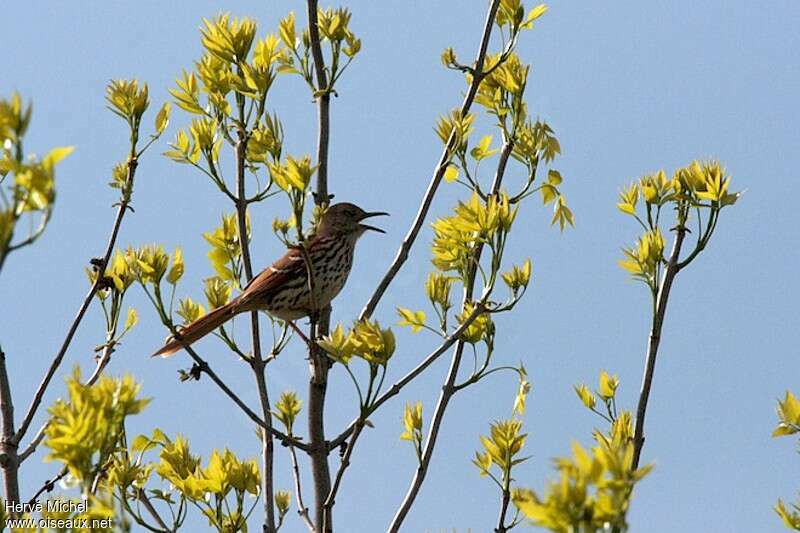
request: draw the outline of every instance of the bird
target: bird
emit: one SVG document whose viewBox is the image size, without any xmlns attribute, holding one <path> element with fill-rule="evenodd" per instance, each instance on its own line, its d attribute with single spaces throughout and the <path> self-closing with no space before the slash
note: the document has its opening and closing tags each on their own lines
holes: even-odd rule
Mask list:
<svg viewBox="0 0 800 533">
<path fill-rule="evenodd" d="M 314 311 L 324 309 L 342 291 L 351 270 L 356 242 L 366 231 L 386 232 L 382 229 L 362 223 L 367 218 L 389 215 L 384 212 L 366 212 L 355 204 L 342 202 L 330 206 L 323 214 L 314 233 L 304 244 L 304 248 L 293 246 L 280 258 L 253 278 L 234 299 L 179 329 L 179 338 L 172 338 L 152 356 L 167 357 L 192 344 L 215 330 L 240 313 L 264 310 L 274 317 L 292 324 L 296 320 L 311 315 Z M 306 255 L 312 268 L 313 299 L 309 285 Z"/>
</svg>

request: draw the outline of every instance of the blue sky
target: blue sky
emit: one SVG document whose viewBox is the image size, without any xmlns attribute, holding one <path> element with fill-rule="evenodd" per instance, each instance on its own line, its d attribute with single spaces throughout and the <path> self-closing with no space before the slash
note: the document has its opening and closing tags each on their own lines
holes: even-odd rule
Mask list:
<svg viewBox="0 0 800 533">
<path fill-rule="evenodd" d="M 635 406 L 649 321 L 647 289 L 629 281 L 616 264 L 622 246 L 634 240 L 637 227 L 615 209 L 617 189 L 641 175 L 662 168 L 669 172 L 695 158 L 719 158 L 745 196 L 723 215 L 710 248 L 678 278 L 669 308 L 650 406 L 644 460 L 657 468 L 638 488 L 629 517 L 634 531 L 778 532 L 783 529 L 771 508 L 777 498 L 793 499 L 798 489 L 796 444 L 790 439 L 771 439 L 775 400 L 787 389 L 798 391 L 798 320 L 797 176 L 800 114 L 799 5 L 789 0 L 770 2 L 554 2 L 535 30 L 523 36 L 518 53 L 533 66 L 528 87 L 530 111 L 552 124 L 564 152 L 555 165 L 565 178 L 563 189 L 576 216 L 576 228 L 562 234 L 548 226 L 550 211 L 535 199 L 526 206 L 510 243 L 511 260 L 534 259 L 534 284 L 516 313 L 499 319 L 498 359 L 511 365 L 523 359 L 534 385 L 526 420 L 530 460 L 517 471 L 519 485 L 540 488 L 552 472 L 550 458 L 567 452 L 573 438 L 587 444 L 597 421 L 579 405 L 571 385 L 582 380 L 593 385 L 601 368 L 619 373 L 621 406 Z M 103 107 L 104 86 L 110 78 L 136 77 L 149 83 L 155 107 L 166 99 L 176 76 L 201 54 L 197 29 L 201 19 L 225 10 L 258 20 L 262 36 L 289 10 L 304 11 L 302 2 L 141 2 L 15 2 L 3 7 L 0 94 L 18 90 L 35 104 L 27 148 L 40 153 L 56 145 L 75 144 L 76 152 L 58 168 L 58 206 L 52 224 L 37 245 L 10 257 L 0 277 L 0 339 L 9 359 L 18 413 L 22 413 L 87 289 L 82 267 L 102 250 L 112 220 L 115 195 L 106 185 L 112 165 L 125 154 L 125 125 Z M 360 244 L 354 273 L 335 307 L 335 319 L 347 322 L 356 314 L 389 263 L 415 211 L 441 148 L 432 128 L 436 117 L 461 102 L 463 79 L 441 67 L 438 55 L 449 45 L 464 59 L 475 54 L 486 2 L 350 1 L 353 29 L 363 40 L 363 51 L 341 81 L 332 107 L 331 188 L 338 198 L 392 213 L 385 236 L 369 235 Z M 405 528 L 409 531 L 487 531 L 495 524 L 497 495 L 492 484 L 479 477 L 470 460 L 489 421 L 506 415 L 513 400 L 514 375 L 497 375 L 454 399 L 430 474 Z M 154 401 L 144 415 L 131 422 L 132 433 L 153 428 L 188 435 L 196 452 L 227 446 L 248 457 L 260 452 L 250 424 L 209 382 L 177 384 L 175 371 L 190 364 L 185 355 L 158 361 L 147 357 L 166 335 L 140 293 L 129 300 L 140 310 L 141 322 L 114 357 L 109 373 L 133 372 Z M 202 279 L 211 274 L 202 237 L 230 206 L 203 176 L 158 155 L 167 145 L 162 142 L 141 161 L 134 200 L 136 212 L 124 222 L 120 245 L 156 242 L 184 247 L 187 264 L 182 293 L 200 297 Z M 385 408 L 362 440 L 337 502 L 336 521 L 343 531 L 379 531 L 386 527 L 408 485 L 416 461 L 409 444 L 398 440 L 403 401 L 421 399 L 429 416 L 446 369 L 444 359 Z M 301 79 L 285 77 L 278 80 L 270 104 L 284 122 L 288 154 L 314 153 L 316 111 Z M 393 304 L 422 308 L 422 283 L 429 269 L 428 228 L 375 316 L 394 323 Z M 269 227 L 273 216 L 287 213 L 286 203 L 270 201 L 253 210 L 254 264 L 264 266 L 282 252 Z M 307 371 L 299 342 L 269 368 L 272 396 L 291 388 L 305 394 Z M 199 346 L 212 364 L 254 406 L 256 397 L 249 372 L 211 340 Z M 334 369 L 327 407 L 331 434 L 351 420 L 357 407 L 346 375 Z M 102 338 L 100 309 L 91 309 L 63 367 L 92 365 L 92 349 Z M 390 376 L 400 376 L 434 346 L 435 339 L 398 330 L 400 346 Z M 24 465 L 23 494 L 29 493 L 58 469 L 37 459 Z M 287 452 L 277 448 L 278 488 L 292 486 Z M 436 200 L 433 212 L 443 215 L 462 192 L 449 185 Z M 167 138 L 187 122 L 180 112 L 174 114 Z M 48 403 L 64 392 L 59 381 L 48 396 Z M 303 531 L 294 514 L 285 530 Z"/>
</svg>

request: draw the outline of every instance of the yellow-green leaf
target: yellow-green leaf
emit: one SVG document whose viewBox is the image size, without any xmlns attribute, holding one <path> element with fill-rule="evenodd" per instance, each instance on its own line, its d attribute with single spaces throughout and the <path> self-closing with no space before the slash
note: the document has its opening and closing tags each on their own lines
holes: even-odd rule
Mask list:
<svg viewBox="0 0 800 533">
<path fill-rule="evenodd" d="M 587 385 L 583 384 L 573 386 L 574 390 L 582 402 L 587 408 L 592 409 L 596 406 L 596 399 Z"/>
<path fill-rule="evenodd" d="M 156 133 L 160 135 L 166 128 L 169 122 L 171 108 L 171 104 L 169 102 L 165 102 L 160 109 L 156 116 L 155 121 L 155 127 Z"/>
<path fill-rule="evenodd" d="M 179 280 L 182 276 L 184 272 L 184 265 L 182 251 L 180 247 L 176 247 L 173 257 L 173 263 L 171 268 L 167 275 L 167 280 L 170 284 L 175 285 Z"/>
<path fill-rule="evenodd" d="M 451 183 L 458 179 L 459 173 L 457 166 L 450 164 L 446 169 L 444 173 L 444 179 L 447 183 Z"/>
<path fill-rule="evenodd" d="M 487 135 L 482 137 L 478 145 L 471 150 L 470 154 L 475 160 L 479 161 L 483 159 L 487 158 L 499 151 L 497 149 L 491 150 L 490 148 L 492 140 L 492 135 Z"/>
<path fill-rule="evenodd" d="M 58 147 L 50 150 L 43 160 L 43 164 L 51 168 L 68 156 L 74 151 L 75 147 L 73 146 L 68 146 L 64 147 Z"/>
<path fill-rule="evenodd" d="M 405 308 L 397 307 L 397 311 L 401 318 L 401 320 L 397 325 L 404 326 L 410 326 L 413 333 L 417 333 L 425 326 L 426 314 L 422 311 L 413 311 Z"/>
<path fill-rule="evenodd" d="M 133 308 L 129 308 L 127 314 L 126 320 L 124 326 L 124 330 L 129 330 L 138 323 L 138 316 L 136 310 Z"/>
<path fill-rule="evenodd" d="M 599 382 L 599 386 L 598 393 L 600 397 L 606 400 L 609 400 L 614 397 L 617 388 L 619 384 L 619 380 L 617 375 L 611 376 L 604 370 L 600 373 Z"/>
</svg>

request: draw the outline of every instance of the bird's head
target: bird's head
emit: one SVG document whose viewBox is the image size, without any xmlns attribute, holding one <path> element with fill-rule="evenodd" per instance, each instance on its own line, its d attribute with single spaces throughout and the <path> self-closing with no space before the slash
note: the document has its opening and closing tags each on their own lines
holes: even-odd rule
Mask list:
<svg viewBox="0 0 800 533">
<path fill-rule="evenodd" d="M 351 235 L 358 237 L 362 235 L 365 231 L 370 230 L 385 233 L 384 230 L 362 223 L 365 219 L 377 216 L 389 215 L 384 212 L 367 212 L 352 203 L 343 202 L 332 205 L 325 211 L 319 224 L 318 231 L 320 234 Z"/>
</svg>

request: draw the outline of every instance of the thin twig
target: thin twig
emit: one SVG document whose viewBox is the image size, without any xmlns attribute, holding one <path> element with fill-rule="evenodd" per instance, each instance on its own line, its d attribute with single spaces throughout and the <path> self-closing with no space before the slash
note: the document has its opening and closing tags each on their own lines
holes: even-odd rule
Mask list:
<svg viewBox="0 0 800 533">
<path fill-rule="evenodd" d="M 32 244 L 42 235 L 49 221 L 53 209 L 48 209 L 42 214 L 39 225 L 36 230 L 32 231 L 26 239 L 16 243 L 9 243 L 6 254 Z"/>
<path fill-rule="evenodd" d="M 357 423 L 352 436 L 348 444 L 345 452 L 343 456 L 332 487 L 324 503 L 324 510 L 325 514 L 324 523 L 326 530 L 330 524 L 332 510 L 335 503 L 335 499 L 341 484 L 345 472 L 350 465 L 352 454 L 356 443 L 365 425 L 366 419 L 364 418 Z"/>
<path fill-rule="evenodd" d="M 404 264 L 427 216 L 429 210 L 447 167 L 456 142 L 456 136 L 454 131 L 448 140 L 437 164 L 417 214 L 392 263 L 359 315 L 360 320 L 371 316 L 383 295 Z M 484 78 L 485 74 L 483 70 L 493 26 L 500 0 L 493 0 L 489 8 L 484 26 L 480 47 L 475 62 L 475 73 L 459 110 L 462 117 L 468 114 L 478 90 L 480 84 Z"/>
<path fill-rule="evenodd" d="M 705 230 L 702 235 L 698 234 L 698 240 L 695 249 L 683 260 L 677 264 L 677 271 L 681 270 L 690 264 L 706 247 L 716 226 L 719 214 L 720 213 L 712 208 Z M 699 210 L 698 208 L 698 221 L 699 219 Z"/>
<path fill-rule="evenodd" d="M 486 296 L 483 296 L 475 306 L 471 315 L 465 319 L 452 334 L 443 340 L 442 344 L 429 354 L 413 369 L 370 404 L 369 414 L 374 412 L 387 401 L 397 395 L 403 388 L 417 377 L 451 347 L 470 326 L 478 316 L 486 311 Z M 356 419 L 340 434 L 329 442 L 329 450 L 337 448 L 352 434 L 362 416 Z"/>
<path fill-rule="evenodd" d="M 41 427 L 37 432 L 34 438 L 23 451 L 19 455 L 19 461 L 20 463 L 24 462 L 27 458 L 33 454 L 44 439 L 46 434 L 46 430 L 49 424 L 49 421 L 44 424 Z"/>
<path fill-rule="evenodd" d="M 193 348 L 189 345 L 183 343 L 183 348 L 195 362 L 201 371 L 207 375 L 246 415 L 260 427 L 271 434 L 285 445 L 293 445 L 299 449 L 307 451 L 309 446 L 292 437 L 283 433 L 273 427 L 269 426 L 251 409 L 245 404 L 241 398 L 227 386 L 211 368 L 205 360 L 201 358 Z"/>
<path fill-rule="evenodd" d="M 647 406 L 653 379 L 657 355 L 661 337 L 662 328 L 667 308 L 668 300 L 674 279 L 679 269 L 679 258 L 686 231 L 685 225 L 679 222 L 670 257 L 662 278 L 656 301 L 654 317 L 648 343 L 646 361 L 637 409 L 633 441 L 634 449 L 631 470 L 636 470 L 639 464 L 641 452 L 644 442 L 644 426 Z"/>
<path fill-rule="evenodd" d="M 503 486 L 502 495 L 501 506 L 499 515 L 498 520 L 498 524 L 494 531 L 497 533 L 506 533 L 509 528 L 505 524 L 506 516 L 508 508 L 510 501 L 510 491 L 507 483 Z"/>
<path fill-rule="evenodd" d="M 85 386 L 91 386 L 95 384 L 110 361 L 114 350 L 115 343 L 111 342 L 104 346 L 102 353 L 96 364 L 95 369 L 86 382 Z"/>
<path fill-rule="evenodd" d="M 304 503 L 302 495 L 300 473 L 296 452 L 294 447 L 290 445 L 289 448 L 292 464 L 293 474 L 295 486 L 295 492 L 298 509 L 298 513 L 301 517 L 311 533 L 316 533 L 316 529 L 309 515 L 308 509 Z"/>
<path fill-rule="evenodd" d="M 236 204 L 239 233 L 239 239 L 246 280 L 249 284 L 253 277 L 252 265 L 249 247 L 249 238 L 247 232 L 247 201 L 245 187 L 245 163 L 247 140 L 244 132 L 240 132 L 239 140 L 236 146 L 237 170 L 237 200 Z M 262 494 L 265 513 L 264 524 L 264 533 L 271 533 L 276 531 L 275 523 L 274 496 L 274 444 L 272 434 L 267 431 L 262 434 L 262 454 L 263 480 Z M 265 364 L 262 356 L 258 312 L 251 311 L 251 336 L 253 352 L 251 362 L 251 367 L 254 373 L 265 427 L 272 428 L 272 417 L 268 389 L 264 372 Z"/>
<path fill-rule="evenodd" d="M 169 531 L 171 530 L 162 519 L 143 489 L 139 489 L 137 496 L 139 500 L 144 506 L 147 511 L 164 531 Z"/>
<path fill-rule="evenodd" d="M 54 488 L 56 483 L 68 475 L 68 470 L 65 466 L 60 472 L 60 473 L 50 480 L 46 480 L 33 496 L 33 497 L 29 499 L 27 504 L 28 508 L 32 508 L 38 500 L 40 496 L 46 492 L 51 492 Z"/>
<path fill-rule="evenodd" d="M 14 441 L 18 444 L 27 432 L 43 400 L 46 391 L 53 377 L 60 366 L 72 340 L 83 318 L 95 295 L 103 282 L 105 269 L 113 251 L 123 218 L 128 208 L 128 201 L 124 197 L 118 205 L 117 213 L 107 245 L 102 260 L 98 266 L 98 274 L 76 315 L 58 352 L 54 358 L 45 376 L 36 391 L 30 406 L 18 430 L 14 436 Z M 127 164 L 127 182 L 132 183 L 138 163 L 136 158 L 130 158 Z"/>
<path fill-rule="evenodd" d="M 411 508 L 426 477 L 446 410 L 452 397 L 456 391 L 455 386 L 460 367 L 465 341 L 459 340 L 455 346 L 449 370 L 441 391 L 432 419 L 431 424 L 420 461 L 408 491 L 389 527 L 388 531 L 394 533 L 398 531 Z M 474 258 L 464 283 L 464 292 L 462 304 L 462 310 L 473 298 L 475 280 L 483 249 L 483 244 L 478 244 L 474 251 Z M 491 188 L 491 194 L 496 195 L 500 190 L 508 159 L 513 149 L 513 137 L 506 140 L 498 164 Z"/>
<path fill-rule="evenodd" d="M 95 369 L 85 385 L 90 386 L 94 385 L 111 359 L 111 355 L 114 351 L 112 343 L 104 347 L 102 355 L 98 360 Z M 32 455 L 44 439 L 49 422 L 49 419 L 37 432 L 35 436 L 25 449 L 19 455 L 19 462 L 21 463 L 27 459 L 31 455 Z"/>
</svg>

